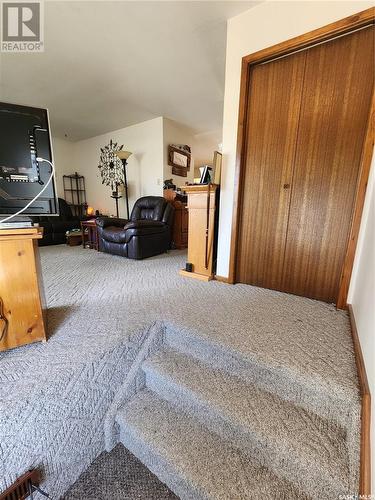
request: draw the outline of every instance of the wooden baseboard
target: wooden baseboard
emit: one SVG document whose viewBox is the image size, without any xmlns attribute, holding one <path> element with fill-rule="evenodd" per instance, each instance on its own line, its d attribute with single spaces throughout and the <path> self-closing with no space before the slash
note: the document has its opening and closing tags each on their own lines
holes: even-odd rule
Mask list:
<svg viewBox="0 0 375 500">
<path fill-rule="evenodd" d="M 186 270 L 182 269 L 178 272 L 182 276 L 191 278 L 196 279 L 207 282 L 213 279 L 213 277 L 212 276 L 208 276 L 193 272 L 187 272 Z"/>
<path fill-rule="evenodd" d="M 348 308 L 350 320 L 355 356 L 360 388 L 361 400 L 361 429 L 360 452 L 360 476 L 359 495 L 365 496 L 371 494 L 371 440 L 370 436 L 371 426 L 371 397 L 366 370 L 365 366 L 352 305 L 348 303 Z"/>
<path fill-rule="evenodd" d="M 230 283 L 230 282 L 228 277 L 224 277 L 219 275 L 215 275 L 214 278 L 217 281 L 225 283 Z"/>
</svg>

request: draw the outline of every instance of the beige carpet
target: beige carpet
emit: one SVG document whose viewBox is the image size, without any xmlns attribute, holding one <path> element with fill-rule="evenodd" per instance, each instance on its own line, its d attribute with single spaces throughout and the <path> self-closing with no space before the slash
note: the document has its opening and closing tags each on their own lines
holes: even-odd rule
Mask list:
<svg viewBox="0 0 375 500">
<path fill-rule="evenodd" d="M 185 252 L 175 251 L 143 261 L 134 261 L 89 250 L 61 245 L 41 249 L 42 265 L 49 310 L 50 340 L 0 354 L 0 403 L 3 410 L 0 417 L 0 490 L 30 467 L 39 467 L 45 471 L 44 489 L 57 499 L 104 449 L 103 425 L 106 413 L 134 360 L 141 340 L 154 322 L 159 321 L 165 325 L 172 337 L 203 355 L 212 356 L 212 351 L 199 348 L 207 342 L 221 352 L 232 355 L 233 360 L 245 360 L 252 368 L 251 373 L 265 389 L 295 401 L 324 418 L 328 417 L 349 430 L 351 442 L 351 465 L 355 468 L 358 463 L 358 386 L 348 318 L 345 312 L 335 310 L 334 306 L 312 300 L 245 285 L 232 286 L 216 282 L 206 283 L 178 276 L 178 271 L 185 263 Z"/>
</svg>

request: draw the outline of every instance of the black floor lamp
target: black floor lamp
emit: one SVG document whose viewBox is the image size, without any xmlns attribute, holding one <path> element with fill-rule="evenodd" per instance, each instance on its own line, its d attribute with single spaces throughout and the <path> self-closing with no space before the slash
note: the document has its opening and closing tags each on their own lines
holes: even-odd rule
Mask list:
<svg viewBox="0 0 375 500">
<path fill-rule="evenodd" d="M 127 219 L 129 219 L 129 208 L 128 191 L 127 180 L 126 167 L 128 158 L 130 157 L 132 153 L 128 151 L 124 151 L 120 150 L 121 151 L 116 152 L 116 154 L 121 161 L 122 161 L 124 177 L 125 197 L 126 201 L 127 215 Z"/>
</svg>

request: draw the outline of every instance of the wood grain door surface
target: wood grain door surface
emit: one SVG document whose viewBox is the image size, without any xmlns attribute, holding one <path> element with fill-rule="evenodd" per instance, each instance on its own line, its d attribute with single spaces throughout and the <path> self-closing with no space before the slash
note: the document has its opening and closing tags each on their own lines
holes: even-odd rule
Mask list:
<svg viewBox="0 0 375 500">
<path fill-rule="evenodd" d="M 290 199 L 290 185 L 292 181 L 293 165 L 297 135 L 298 120 L 302 94 L 303 77 L 306 55 L 304 51 L 292 57 L 287 57 L 268 64 L 254 65 L 251 75 L 248 110 L 246 165 L 242 181 L 243 191 L 243 201 L 240 225 L 237 274 L 237 281 L 266 287 L 280 289 L 282 285 L 282 272 Z"/>
<path fill-rule="evenodd" d="M 304 88 L 298 135 L 284 267 L 284 290 L 301 295 L 334 302 L 337 297 L 341 272 L 345 256 L 353 209 L 362 150 L 372 96 L 374 73 L 374 28 L 368 28 L 311 49 L 307 53 Z"/>
<path fill-rule="evenodd" d="M 268 63 L 253 66 L 251 73 L 247 115 L 245 165 L 242 182 L 242 192 L 236 275 L 237 281 L 275 289 L 332 302 L 336 300 L 349 234 L 362 152 L 374 84 L 374 27 L 372 26 Z"/>
</svg>

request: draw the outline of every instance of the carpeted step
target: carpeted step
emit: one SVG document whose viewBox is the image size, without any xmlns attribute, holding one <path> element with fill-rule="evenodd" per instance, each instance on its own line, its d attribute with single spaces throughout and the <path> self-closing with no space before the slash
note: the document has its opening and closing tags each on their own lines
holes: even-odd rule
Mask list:
<svg viewBox="0 0 375 500">
<path fill-rule="evenodd" d="M 304 491 L 315 498 L 325 499 L 338 498 L 341 493 L 349 491 L 348 453 L 343 429 L 297 406 L 221 370 L 212 368 L 189 356 L 172 350 L 167 349 L 154 355 L 141 365 L 146 374 L 146 386 L 160 397 L 194 416 L 212 431 L 229 441 L 244 452 L 250 454 L 280 477 L 294 483 L 296 487 Z"/>
<path fill-rule="evenodd" d="M 199 359 L 215 368 L 221 368 L 232 374 L 241 378 L 246 381 L 251 380 L 260 387 L 269 392 L 277 394 L 284 399 L 294 402 L 309 411 L 313 412 L 326 419 L 334 421 L 343 427 L 356 427 L 360 411 L 360 403 L 359 394 L 352 394 L 341 387 L 332 385 L 325 380 L 320 379 L 318 375 L 314 379 L 308 376 L 302 365 L 298 372 L 283 364 L 281 359 L 279 364 L 266 362 L 258 357 L 256 353 L 245 353 L 240 349 L 234 349 L 225 344 L 218 342 L 206 336 L 201 332 L 197 332 L 190 328 L 182 328 L 170 323 L 166 323 L 165 338 L 167 344 L 172 348 Z M 352 449 L 356 445 L 352 443 Z"/>
<path fill-rule="evenodd" d="M 304 500 L 308 498 L 288 482 L 278 478 L 265 467 L 258 465 L 217 435 L 208 431 L 196 418 L 176 410 L 171 404 L 146 389 L 139 393 L 119 411 L 117 418 L 120 428 L 121 442 L 182 499 L 203 500 L 241 500 L 249 499 L 256 500 Z"/>
</svg>

